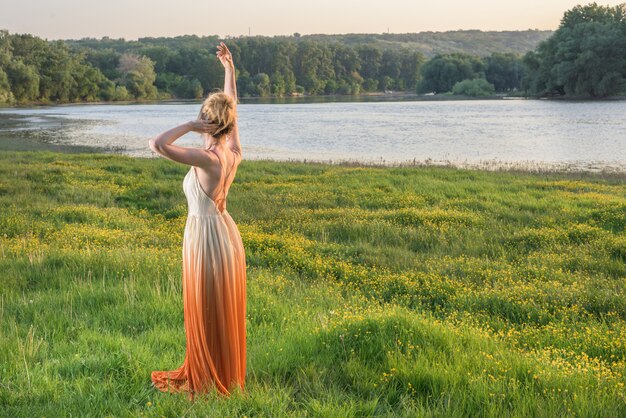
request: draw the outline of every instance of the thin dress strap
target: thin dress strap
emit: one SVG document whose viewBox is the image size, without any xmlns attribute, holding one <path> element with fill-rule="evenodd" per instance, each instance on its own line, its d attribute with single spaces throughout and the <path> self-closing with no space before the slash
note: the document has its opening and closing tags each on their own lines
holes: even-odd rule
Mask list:
<svg viewBox="0 0 626 418">
<path fill-rule="evenodd" d="M 221 194 L 222 198 L 220 199 L 223 206 L 225 205 L 226 193 L 225 186 L 227 178 L 229 177 L 232 172 L 232 168 L 233 168 L 235 163 L 235 159 L 233 159 L 233 163 L 232 163 L 229 171 L 227 175 L 224 172 L 224 167 L 222 163 L 221 159 L 218 153 L 216 153 L 214 149 L 210 149 L 217 157 L 222 171 Z M 225 209 L 226 208 L 222 206 L 221 210 Z"/>
<path fill-rule="evenodd" d="M 226 177 L 224 178 L 226 179 L 230 178 L 232 172 L 235 165 L 236 161 L 235 155 L 231 152 L 231 154 L 233 158 L 233 160 L 231 164 L 230 169 Z M 227 196 L 227 192 L 224 187 L 224 198 L 225 200 Z M 225 187 L 225 182 L 224 185 Z"/>
</svg>

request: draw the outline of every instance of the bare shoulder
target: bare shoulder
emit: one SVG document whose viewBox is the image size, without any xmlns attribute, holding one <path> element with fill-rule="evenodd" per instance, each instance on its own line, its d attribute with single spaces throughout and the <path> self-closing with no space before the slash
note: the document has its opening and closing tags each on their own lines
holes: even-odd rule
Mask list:
<svg viewBox="0 0 626 418">
<path fill-rule="evenodd" d="M 213 152 L 210 151 L 210 150 L 204 149 L 199 150 L 206 156 L 202 159 L 202 163 L 195 166 L 204 171 L 207 173 L 210 173 L 220 167 L 220 162 L 218 156 Z"/>
<path fill-rule="evenodd" d="M 202 167 L 210 164 L 211 156 L 207 154 L 205 150 L 193 147 L 185 147 L 173 144 L 166 144 L 158 146 L 155 144 L 154 139 L 151 139 L 149 143 L 151 149 L 155 152 L 170 160 L 190 166 Z"/>
</svg>

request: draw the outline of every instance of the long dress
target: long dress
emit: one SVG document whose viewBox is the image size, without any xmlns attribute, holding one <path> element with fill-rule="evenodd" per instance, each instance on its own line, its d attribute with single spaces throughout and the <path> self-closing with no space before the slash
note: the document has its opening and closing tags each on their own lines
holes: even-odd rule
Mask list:
<svg viewBox="0 0 626 418">
<path fill-rule="evenodd" d="M 164 392 L 189 392 L 189 399 L 193 401 L 196 394 L 209 392 L 214 386 L 221 395 L 229 396 L 236 385 L 243 391 L 246 373 L 246 265 L 244 248 L 239 230 L 226 208 L 226 199 L 230 185 L 234 178 L 233 166 L 228 173 L 220 160 L 221 178 L 213 193 L 207 194 L 198 180 L 195 167 L 191 167 L 183 182 L 183 189 L 189 205 L 183 240 L 183 281 L 182 285 L 186 339 L 186 354 L 183 364 L 174 371 L 153 371 L 151 377 L 153 386 Z"/>
</svg>

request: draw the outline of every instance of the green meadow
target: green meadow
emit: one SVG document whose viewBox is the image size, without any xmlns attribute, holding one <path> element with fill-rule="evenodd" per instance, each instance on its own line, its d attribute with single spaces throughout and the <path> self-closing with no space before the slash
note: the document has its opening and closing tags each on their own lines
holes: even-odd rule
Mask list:
<svg viewBox="0 0 626 418">
<path fill-rule="evenodd" d="M 609 417 L 626 416 L 626 188 L 624 174 L 496 172 L 428 166 L 376 167 L 244 160 L 229 194 L 228 209 L 240 228 L 247 255 L 247 377 L 245 390 L 226 399 L 213 392 L 190 404 L 185 394 L 160 393 L 151 387 L 150 371 L 177 369 L 185 355 L 181 272 L 182 240 L 187 208 L 181 182 L 189 167 L 163 159 L 142 159 L 94 153 L 73 154 L 44 151 L 4 151 L 0 156 L 0 415 L 10 417 L 72 416 L 361 417 L 374 416 L 445 417 Z"/>
</svg>

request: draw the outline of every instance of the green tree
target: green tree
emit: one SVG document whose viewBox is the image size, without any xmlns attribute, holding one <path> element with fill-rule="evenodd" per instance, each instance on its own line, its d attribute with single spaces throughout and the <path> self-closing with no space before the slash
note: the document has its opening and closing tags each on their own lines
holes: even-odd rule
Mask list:
<svg viewBox="0 0 626 418">
<path fill-rule="evenodd" d="M 166 67 L 167 71 L 186 77 L 199 80 L 204 90 L 208 91 L 223 84 L 223 70 L 221 65 L 214 55 L 211 54 L 207 49 L 196 47 L 188 47 L 186 46 L 179 49 L 176 54 L 168 60 Z"/>
<path fill-rule="evenodd" d="M 421 71 L 422 77 L 419 87 L 419 92 L 423 93 L 430 92 L 441 93 L 450 91 L 456 83 L 467 79 L 484 78 L 485 65 L 482 60 L 478 57 L 465 54 L 454 53 L 452 54 L 441 54 L 436 56 L 424 64 Z"/>
<path fill-rule="evenodd" d="M 195 78 L 177 76 L 180 78 L 180 82 L 177 85 L 173 86 L 172 90 L 176 97 L 181 98 L 197 99 L 203 97 L 203 87 L 199 80 Z"/>
<path fill-rule="evenodd" d="M 487 81 L 494 85 L 496 91 L 501 92 L 505 92 L 519 89 L 521 86 L 521 81 L 524 75 L 524 67 L 521 55 L 510 53 L 493 53 L 484 59 L 486 64 L 485 77 Z"/>
<path fill-rule="evenodd" d="M 76 65 L 72 75 L 73 79 L 73 82 L 68 95 L 70 101 L 95 101 L 101 98 L 101 90 L 106 79 L 100 70 L 89 65 Z"/>
<path fill-rule="evenodd" d="M 142 49 L 141 54 L 146 56 L 151 59 L 154 63 L 154 69 L 157 74 L 164 72 L 167 70 L 168 63 L 173 59 L 176 53 L 166 46 L 162 45 L 155 45 Z"/>
<path fill-rule="evenodd" d="M 7 73 L 0 67 L 0 103 L 9 103 L 13 101 L 14 97 L 11 91 L 9 80 Z"/>
<path fill-rule="evenodd" d="M 283 72 L 283 76 L 285 80 L 285 94 L 290 94 L 296 91 L 296 79 L 295 75 L 292 70 L 288 69 Z"/>
<path fill-rule="evenodd" d="M 622 92 L 626 81 L 626 5 L 611 7 L 592 4 L 584 6 L 577 6 L 565 13 L 557 30 L 551 37 L 539 44 L 536 50 L 526 54 L 523 61 L 528 72 L 521 82 L 529 95 L 540 95 L 564 94 L 568 96 L 589 97 L 604 97 Z"/>
<path fill-rule="evenodd" d="M 0 30 L 0 68 L 4 68 L 11 60 L 12 56 L 12 48 L 10 36 L 7 30 Z"/>
<path fill-rule="evenodd" d="M 119 62 L 121 54 L 109 48 L 95 50 L 93 49 L 88 49 L 86 53 L 86 61 L 101 71 L 109 80 L 113 80 L 119 78 L 121 75 L 118 70 Z"/>
<path fill-rule="evenodd" d="M 257 73 L 252 79 L 252 83 L 253 81 L 256 91 L 256 95 L 261 97 L 265 96 L 269 96 L 270 92 L 270 78 L 267 74 L 263 73 Z"/>
<path fill-rule="evenodd" d="M 473 97 L 486 96 L 490 96 L 495 93 L 495 89 L 494 85 L 490 83 L 486 80 L 481 78 L 476 78 L 478 79 L 465 80 L 458 82 L 454 85 L 452 89 L 452 93 L 456 95 L 463 95 Z"/>
<path fill-rule="evenodd" d="M 14 97 L 11 91 L 8 75 L 5 70 L 6 66 L 10 63 L 12 55 L 11 50 L 11 44 L 8 31 L 4 30 L 0 30 L 0 103 L 9 103 L 13 101 Z"/>
<path fill-rule="evenodd" d="M 113 100 L 118 101 L 122 101 L 131 99 L 132 97 L 125 86 L 117 85 L 115 88 L 115 93 L 113 99 Z"/>
<path fill-rule="evenodd" d="M 366 79 L 369 78 L 373 79 L 378 78 L 382 62 L 383 55 L 380 48 L 369 45 L 362 45 L 357 47 L 357 52 L 359 56 L 361 65 L 360 66 L 360 73 L 362 77 Z"/>
<path fill-rule="evenodd" d="M 337 82 L 333 79 L 326 80 L 326 84 L 324 88 L 324 93 L 327 94 L 335 94 L 337 91 L 338 86 Z"/>
<path fill-rule="evenodd" d="M 369 78 L 365 78 L 363 85 L 362 83 L 363 89 L 367 92 L 373 92 L 377 90 L 379 82 L 377 79 Z"/>
<path fill-rule="evenodd" d="M 360 94 L 363 90 L 363 86 L 365 81 L 363 77 L 360 75 L 358 71 L 353 71 L 350 76 L 349 84 L 350 88 L 351 94 L 356 95 Z"/>
<path fill-rule="evenodd" d="M 382 60 L 379 71 L 379 82 L 380 90 L 387 90 L 395 88 L 396 81 L 400 78 L 402 62 L 401 61 L 400 53 L 393 50 L 387 49 L 382 52 Z"/>
<path fill-rule="evenodd" d="M 148 57 L 135 55 L 136 54 L 125 53 L 120 58 L 118 69 L 121 75 L 120 82 L 134 98 L 141 99 L 155 99 L 157 95 L 157 88 L 153 85 L 156 79 L 156 75 L 154 71 L 154 64 Z"/>
<path fill-rule="evenodd" d="M 296 82 L 304 88 L 309 94 L 318 94 L 323 93 L 327 79 L 334 78 L 334 70 L 329 48 L 317 43 L 309 41 L 300 41 L 297 46 L 294 72 L 296 76 Z"/>
<path fill-rule="evenodd" d="M 395 88 L 396 83 L 396 79 L 386 75 L 381 78 L 380 82 L 381 90 L 391 90 Z"/>
<path fill-rule="evenodd" d="M 414 91 L 416 88 L 421 78 L 421 67 L 426 62 L 426 58 L 422 53 L 415 51 L 411 51 L 404 49 L 400 55 L 400 74 L 397 83 L 397 89 L 402 90 L 409 90 Z"/>
<path fill-rule="evenodd" d="M 243 69 L 239 74 L 239 75 L 236 79 L 237 88 L 238 94 L 243 97 L 247 96 L 251 96 L 252 94 L 256 94 L 255 87 L 251 77 L 247 70 Z"/>
<path fill-rule="evenodd" d="M 565 12 L 561 20 L 559 28 L 573 28 L 582 23 L 596 22 L 603 23 L 616 23 L 623 22 L 626 11 L 626 5 L 624 4 L 613 7 L 599 5 L 595 2 L 584 5 L 578 5 Z"/>
<path fill-rule="evenodd" d="M 105 77 L 99 82 L 99 91 L 98 96 L 100 100 L 107 101 L 111 101 L 116 99 L 116 87 L 115 83 Z"/>
<path fill-rule="evenodd" d="M 276 96 L 281 96 L 285 95 L 286 91 L 286 86 L 285 79 L 282 74 L 277 71 L 272 74 L 270 78 L 271 89 L 271 93 Z"/>
<path fill-rule="evenodd" d="M 334 57 L 333 61 L 334 73 L 338 80 L 350 80 L 352 72 L 358 72 L 361 67 L 361 63 L 360 58 L 354 48 L 337 43 L 331 45 Z"/>
<path fill-rule="evenodd" d="M 22 102 L 33 101 L 37 99 L 39 95 L 39 84 L 40 78 L 35 67 L 31 65 L 24 64 L 21 59 L 11 61 L 7 66 L 6 71 L 8 81 L 11 87 L 12 94 L 18 102 Z"/>
</svg>

